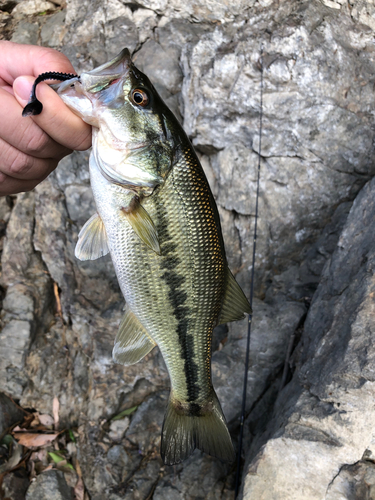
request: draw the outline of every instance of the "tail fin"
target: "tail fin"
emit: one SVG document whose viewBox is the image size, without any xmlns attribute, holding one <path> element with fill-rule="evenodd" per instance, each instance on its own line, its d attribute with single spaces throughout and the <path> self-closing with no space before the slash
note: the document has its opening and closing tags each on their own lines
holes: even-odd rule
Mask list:
<svg viewBox="0 0 375 500">
<path fill-rule="evenodd" d="M 231 439 L 219 401 L 213 390 L 211 401 L 203 406 L 183 404 L 170 398 L 164 420 L 162 433 L 161 450 L 161 455 L 163 460 L 166 465 L 173 465 L 181 462 L 190 456 L 196 448 L 201 450 L 210 455 L 225 461 L 234 461 L 235 457 L 235 453 Z M 187 406 L 194 406 L 194 411 L 189 410 Z"/>
</svg>

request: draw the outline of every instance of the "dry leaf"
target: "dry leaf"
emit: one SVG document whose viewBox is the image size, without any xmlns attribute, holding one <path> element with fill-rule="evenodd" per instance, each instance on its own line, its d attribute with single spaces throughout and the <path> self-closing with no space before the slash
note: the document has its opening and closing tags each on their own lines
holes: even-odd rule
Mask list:
<svg viewBox="0 0 375 500">
<path fill-rule="evenodd" d="M 73 468 L 72 464 L 68 463 L 66 459 L 56 464 L 55 465 L 55 466 L 57 469 L 67 473 L 75 473 L 74 466 Z"/>
<path fill-rule="evenodd" d="M 54 441 L 59 434 L 58 433 L 50 434 L 39 434 L 23 432 L 15 432 L 13 434 L 16 440 L 17 439 L 19 443 L 28 448 L 35 447 L 41 447 L 51 443 L 53 441 Z"/>
<path fill-rule="evenodd" d="M 76 459 L 74 463 L 76 472 L 78 476 L 78 480 L 74 489 L 75 496 L 75 500 L 86 500 L 85 495 L 85 490 L 83 481 L 82 476 L 82 471 L 79 464 L 78 459 Z"/>
<path fill-rule="evenodd" d="M 25 416 L 23 421 L 21 425 L 23 429 L 24 428 L 28 428 L 30 424 L 34 419 L 34 414 L 32 413 L 30 413 Z"/>
<path fill-rule="evenodd" d="M 34 461 L 30 461 L 29 464 L 31 468 L 29 476 L 30 480 L 33 480 L 37 475 L 36 470 L 35 463 Z"/>
<path fill-rule="evenodd" d="M 47 426 L 53 426 L 54 424 L 54 418 L 47 414 L 42 414 L 40 415 L 39 416 L 39 420 L 42 425 Z"/>
<path fill-rule="evenodd" d="M 56 301 L 56 306 L 57 312 L 56 310 L 56 315 L 60 317 L 63 322 L 63 318 L 62 311 L 61 302 L 59 294 L 58 286 L 56 282 L 54 282 L 53 285 L 54 293 Z"/>
<path fill-rule="evenodd" d="M 1 474 L 12 469 L 18 465 L 22 457 L 22 447 L 18 442 L 14 441 L 12 452 L 12 454 L 8 461 L 0 467 L 0 474 Z"/>
<path fill-rule="evenodd" d="M 38 412 L 36 412 L 32 414 L 33 418 L 31 422 L 30 421 L 28 427 L 34 428 L 40 425 L 39 416 Z"/>
<path fill-rule="evenodd" d="M 84 500 L 85 496 L 85 492 L 84 485 L 82 478 L 83 477 L 79 477 L 77 482 L 74 488 L 74 492 L 76 500 Z"/>
<path fill-rule="evenodd" d="M 52 464 L 46 465 L 41 462 L 36 462 L 35 465 L 35 469 L 36 475 L 38 475 L 42 473 L 47 470 L 49 470 L 54 467 L 51 465 Z"/>
<path fill-rule="evenodd" d="M 46 449 L 42 448 L 33 452 L 30 457 L 30 461 L 40 461 L 45 463 L 45 464 L 49 463 L 47 461 L 48 454 Z"/>
<path fill-rule="evenodd" d="M 75 469 L 78 475 L 78 477 L 82 479 L 82 472 L 78 459 L 76 458 L 75 462 L 74 466 L 75 464 Z"/>
<path fill-rule="evenodd" d="M 59 401 L 57 397 L 55 396 L 53 400 L 53 413 L 55 429 L 56 430 L 58 429 L 59 419 Z"/>
</svg>

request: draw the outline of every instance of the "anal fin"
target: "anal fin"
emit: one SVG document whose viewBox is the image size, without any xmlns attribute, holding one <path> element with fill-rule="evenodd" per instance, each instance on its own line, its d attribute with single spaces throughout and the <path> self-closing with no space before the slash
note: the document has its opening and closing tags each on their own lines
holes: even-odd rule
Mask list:
<svg viewBox="0 0 375 500">
<path fill-rule="evenodd" d="M 113 358 L 115 362 L 125 365 L 131 365 L 136 363 L 149 353 L 156 345 L 156 344 L 150 336 L 147 331 L 132 311 L 126 306 L 126 311 L 120 324 L 119 330 L 116 337 L 113 352 Z"/>
<path fill-rule="evenodd" d="M 96 212 L 84 225 L 79 233 L 78 240 L 75 250 L 75 255 L 78 259 L 83 261 L 88 260 L 94 260 L 106 255 L 109 251 L 107 240 L 107 234 L 102 220 Z"/>
<path fill-rule="evenodd" d="M 222 308 L 218 321 L 218 325 L 233 321 L 239 320 L 244 318 L 244 313 L 250 314 L 252 311 L 249 303 L 246 297 L 230 271 L 227 267 L 227 283 Z"/>
</svg>

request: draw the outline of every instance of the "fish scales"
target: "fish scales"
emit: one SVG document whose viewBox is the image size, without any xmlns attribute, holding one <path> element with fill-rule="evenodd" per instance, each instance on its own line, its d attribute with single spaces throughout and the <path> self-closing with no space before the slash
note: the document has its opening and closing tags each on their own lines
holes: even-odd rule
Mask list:
<svg viewBox="0 0 375 500">
<path fill-rule="evenodd" d="M 65 82 L 54 87 L 67 105 L 93 127 L 93 146 L 90 158 L 90 177 L 97 210 L 80 231 L 75 254 L 82 260 L 93 260 L 110 252 L 120 286 L 126 302 L 124 315 L 117 334 L 113 351 L 114 360 L 125 365 L 133 364 L 145 357 L 158 344 L 167 367 L 171 382 L 171 393 L 163 423 L 161 453 L 165 464 L 175 464 L 185 459 L 197 448 L 223 460 L 233 461 L 235 454 L 222 410 L 211 382 L 211 348 L 213 328 L 218 324 L 240 319 L 251 310 L 247 300 L 228 268 L 217 208 L 201 165 L 182 127 L 160 97 L 146 76 L 135 67 L 128 52 L 125 48 L 117 57 L 100 67 L 73 78 L 68 75 Z M 28 104 L 27 113 L 39 113 L 43 106 L 36 100 Z"/>
<path fill-rule="evenodd" d="M 221 306 L 225 276 L 224 272 L 225 264 L 222 248 L 222 238 L 215 220 L 215 207 L 209 202 L 211 195 L 205 176 L 194 154 L 187 148 L 179 153 L 180 158 L 173 167 L 162 189 L 152 196 L 144 200 L 143 204 L 156 225 L 160 241 L 161 257 L 150 249 L 145 249 L 143 243 L 137 236 L 125 217 L 118 222 L 116 216 L 122 201 L 121 197 L 115 207 L 108 196 L 103 184 L 108 182 L 101 175 L 99 169 L 91 170 L 91 184 L 96 195 L 97 207 L 106 227 L 110 249 L 121 289 L 128 304 L 159 346 L 171 377 L 173 392 L 177 400 L 195 403 L 203 402 L 211 391 L 211 374 L 210 367 L 212 330 L 215 325 Z"/>
</svg>

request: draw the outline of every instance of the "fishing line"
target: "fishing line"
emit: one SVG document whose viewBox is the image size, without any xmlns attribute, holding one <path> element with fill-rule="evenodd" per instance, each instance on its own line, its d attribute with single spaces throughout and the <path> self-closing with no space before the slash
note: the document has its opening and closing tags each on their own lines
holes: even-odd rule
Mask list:
<svg viewBox="0 0 375 500">
<path fill-rule="evenodd" d="M 254 288 L 255 260 L 256 251 L 258 212 L 260 183 L 261 149 L 262 130 L 263 108 L 263 48 L 261 45 L 259 63 L 261 75 L 260 78 L 260 101 L 259 146 L 258 160 L 257 177 L 256 202 L 255 213 L 254 236 L 253 241 L 252 264 L 250 294 L 249 302 L 251 307 L 253 302 Z M 247 383 L 249 367 L 250 349 L 251 326 L 252 320 L 252 312 L 248 317 L 248 321 L 247 342 L 245 362 L 245 369 L 243 387 L 242 406 L 240 424 L 240 431 L 237 456 L 237 462 L 235 486 L 235 499 L 238 496 L 240 484 L 240 471 L 242 447 L 245 415 L 246 409 Z"/>
</svg>

